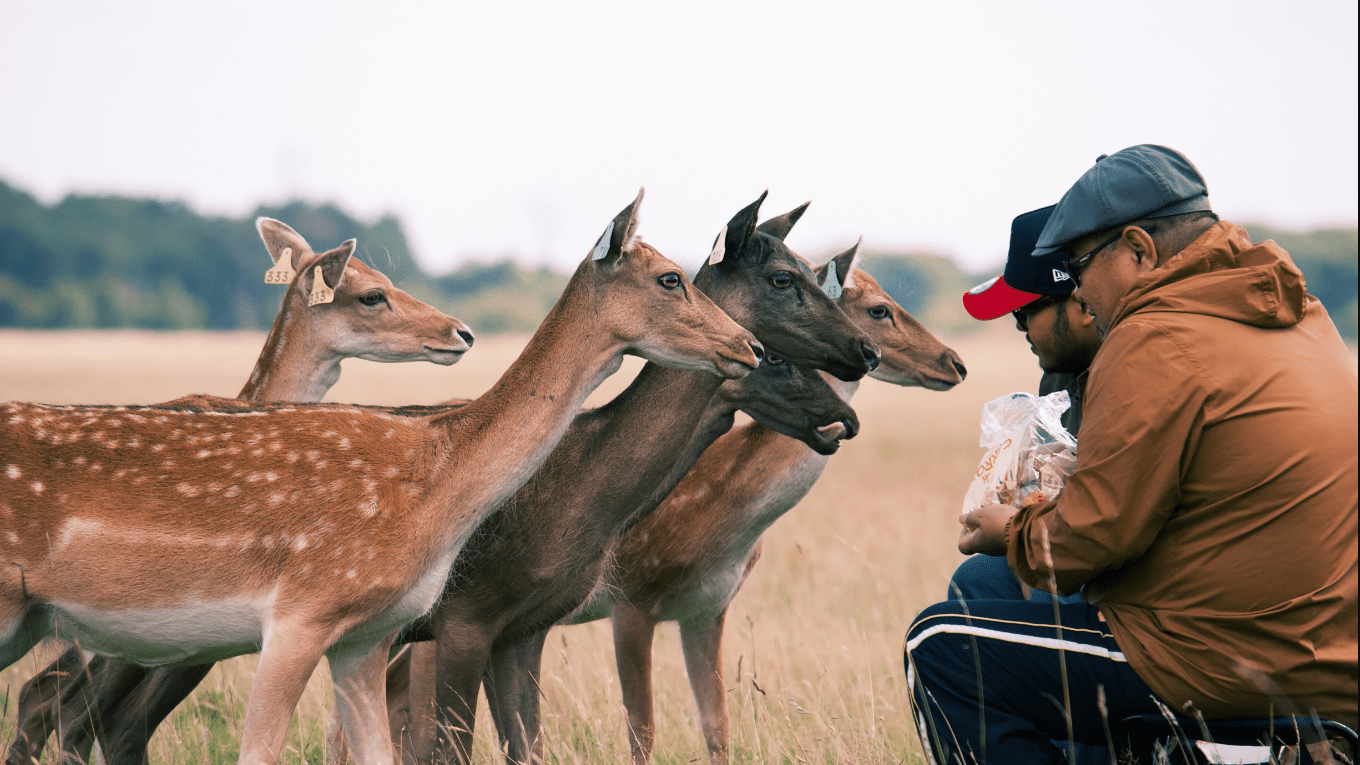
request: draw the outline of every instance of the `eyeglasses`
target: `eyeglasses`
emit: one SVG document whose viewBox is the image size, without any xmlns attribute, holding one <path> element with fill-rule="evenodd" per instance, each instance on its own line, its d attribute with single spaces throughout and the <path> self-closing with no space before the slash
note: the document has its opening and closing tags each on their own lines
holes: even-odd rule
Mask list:
<svg viewBox="0 0 1360 765">
<path fill-rule="evenodd" d="M 1052 296 L 1041 296 L 1035 300 L 1011 312 L 1017 323 L 1019 330 L 1023 332 L 1027 330 L 1028 319 L 1031 314 L 1050 305 L 1054 305 L 1063 301 L 1066 297 Z"/>
<path fill-rule="evenodd" d="M 1120 231 L 1084 255 L 1074 259 L 1069 258 L 1067 262 L 1067 270 L 1077 288 L 1081 286 L 1081 273 L 1100 252 L 1123 237 L 1125 227 L 1121 227 Z M 1155 225 L 1139 227 L 1144 231 L 1150 234 L 1158 230 Z"/>
</svg>

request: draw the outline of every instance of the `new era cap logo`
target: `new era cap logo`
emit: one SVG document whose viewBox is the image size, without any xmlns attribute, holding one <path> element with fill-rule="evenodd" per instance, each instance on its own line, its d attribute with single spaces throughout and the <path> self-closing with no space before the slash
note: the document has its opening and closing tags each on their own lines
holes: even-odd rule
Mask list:
<svg viewBox="0 0 1360 765">
<path fill-rule="evenodd" d="M 1059 269 L 1052 269 L 1052 274 L 1054 283 L 1070 279 L 1071 278 L 1069 274 Z"/>
</svg>

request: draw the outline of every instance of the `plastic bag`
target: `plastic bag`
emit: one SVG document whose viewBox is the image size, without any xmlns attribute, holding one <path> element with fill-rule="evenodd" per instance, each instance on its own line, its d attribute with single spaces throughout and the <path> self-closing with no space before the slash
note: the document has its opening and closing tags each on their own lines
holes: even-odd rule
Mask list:
<svg viewBox="0 0 1360 765">
<path fill-rule="evenodd" d="M 1005 504 L 1021 507 L 1056 498 L 1068 477 L 1076 468 L 1077 441 L 1062 425 L 1060 417 L 1071 405 L 1067 391 L 1058 391 L 1042 397 L 1027 393 L 1015 393 L 1000 397 L 986 404 L 982 409 L 980 445 L 988 449 L 964 498 L 963 512 L 967 513 L 989 504 Z"/>
</svg>

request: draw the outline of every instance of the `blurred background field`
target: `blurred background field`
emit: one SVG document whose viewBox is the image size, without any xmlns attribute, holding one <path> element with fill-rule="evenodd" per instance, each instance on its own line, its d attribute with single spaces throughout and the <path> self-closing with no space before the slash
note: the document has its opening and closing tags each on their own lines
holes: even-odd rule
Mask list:
<svg viewBox="0 0 1360 765">
<path fill-rule="evenodd" d="M 982 402 L 1008 391 L 1035 389 L 1038 373 L 1033 357 L 1013 328 L 998 323 L 952 343 L 970 368 L 968 380 L 952 392 L 938 393 L 866 381 L 854 403 L 864 425 L 859 437 L 846 443 L 812 493 L 768 534 L 763 558 L 729 613 L 726 668 L 733 721 L 733 751 L 737 762 L 917 762 L 918 748 L 909 724 L 900 651 L 903 631 L 917 610 L 941 598 L 948 575 L 960 558 L 954 546 L 958 504 L 978 458 L 977 414 Z M 263 343 L 263 333 L 38 332 L 0 331 L 0 400 L 31 400 L 55 403 L 153 403 L 196 391 L 235 396 Z M 556 630 L 549 640 L 544 674 L 549 762 L 627 762 L 628 750 L 609 627 L 599 623 Z M 463 361 L 449 368 L 423 364 L 383 365 L 351 359 L 327 400 L 383 404 L 426 403 L 483 392 L 520 351 L 524 336 L 482 337 Z M 222 664 L 153 741 L 154 763 L 232 762 L 254 659 L 246 656 Z M 674 625 L 664 626 L 656 643 L 658 763 L 707 761 Z M 321 668 L 299 710 L 289 762 L 315 762 L 321 757 L 326 713 L 331 703 L 326 669 Z M 20 685 L 53 655 L 49 646 L 0 674 L 8 702 L 1 742 L 12 738 L 15 702 Z M 632 359 L 591 398 L 597 404 L 618 392 L 640 365 Z M 491 762 L 489 717 L 479 720 L 479 762 Z"/>
</svg>

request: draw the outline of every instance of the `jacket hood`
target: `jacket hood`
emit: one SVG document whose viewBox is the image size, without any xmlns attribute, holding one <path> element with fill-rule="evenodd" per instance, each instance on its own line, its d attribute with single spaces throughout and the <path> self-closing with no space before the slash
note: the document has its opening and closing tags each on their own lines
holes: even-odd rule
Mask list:
<svg viewBox="0 0 1360 765">
<path fill-rule="evenodd" d="M 1281 328 L 1297 324 L 1303 317 L 1308 299 L 1304 277 L 1287 252 L 1270 240 L 1254 245 L 1243 227 L 1221 220 L 1184 249 L 1138 281 L 1116 307 L 1111 329 L 1125 318 L 1136 313 L 1170 311 L 1209 315 L 1263 328 Z"/>
</svg>

